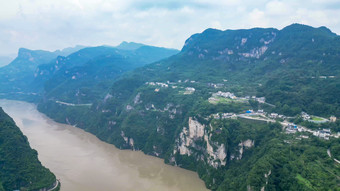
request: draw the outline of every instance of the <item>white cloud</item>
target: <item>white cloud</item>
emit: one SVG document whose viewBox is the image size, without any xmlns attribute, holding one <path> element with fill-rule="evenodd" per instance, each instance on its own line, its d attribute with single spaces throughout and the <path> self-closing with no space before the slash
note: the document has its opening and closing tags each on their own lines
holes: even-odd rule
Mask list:
<svg viewBox="0 0 340 191">
<path fill-rule="evenodd" d="M 16 52 L 19 47 L 25 47 L 33 49 L 58 49 L 79 44 L 88 45 L 100 45 L 104 44 L 115 45 L 124 40 L 140 42 L 159 46 L 172 47 L 180 49 L 188 37 L 195 33 L 201 32 L 207 28 L 230 29 L 235 29 L 257 27 L 275 27 L 280 28 L 296 22 L 317 26 L 325 25 L 335 32 L 340 33 L 340 3 L 336 0 L 298 0 L 260 0 L 256 1 L 248 0 L 188 0 L 184 1 L 176 0 L 95 0 L 10 0 L 0 0 L 0 55 Z"/>
<path fill-rule="evenodd" d="M 291 7 L 287 4 L 282 1 L 273 0 L 275 1 L 271 1 L 266 4 L 266 10 L 267 14 L 271 15 L 286 16 L 292 13 L 291 9 L 294 7 Z"/>
<path fill-rule="evenodd" d="M 12 1 L 8 1 L 10 2 L 2 3 L 1 2 L 0 15 L 0 21 L 3 20 L 10 19 L 14 17 L 18 13 L 19 9 L 18 2 Z"/>
<path fill-rule="evenodd" d="M 264 12 L 257 9 L 257 8 L 253 10 L 249 13 L 250 26 L 251 25 L 253 27 L 267 27 L 267 23 L 266 19 L 265 14 Z"/>
</svg>

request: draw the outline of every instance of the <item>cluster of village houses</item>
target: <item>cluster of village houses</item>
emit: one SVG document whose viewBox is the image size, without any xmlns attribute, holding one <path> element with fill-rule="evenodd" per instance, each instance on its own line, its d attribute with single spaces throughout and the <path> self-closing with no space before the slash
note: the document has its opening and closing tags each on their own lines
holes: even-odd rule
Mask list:
<svg viewBox="0 0 340 191">
<path fill-rule="evenodd" d="M 146 82 L 146 85 L 155 86 L 157 86 L 163 88 L 168 88 L 169 86 L 169 84 L 160 82 Z M 154 88 L 156 89 L 153 91 L 158 92 L 160 91 L 160 88 Z M 177 86 L 172 86 L 172 88 L 177 88 Z"/>
<path fill-rule="evenodd" d="M 172 82 L 167 81 L 167 83 L 157 82 L 146 82 L 146 85 L 155 86 L 157 86 L 154 91 L 157 92 L 161 91 L 160 90 L 160 88 L 168 88 L 170 84 L 173 89 L 177 88 L 178 87 L 174 85 L 177 84 Z M 191 94 L 195 92 L 195 88 L 191 87 L 186 87 L 185 90 L 184 94 Z M 195 81 L 191 81 L 189 82 L 192 83 L 196 83 Z M 180 80 L 177 82 L 182 83 L 182 81 Z M 190 81 L 183 81 L 185 82 L 185 83 Z"/>
<path fill-rule="evenodd" d="M 334 134 L 332 134 L 330 129 L 325 129 L 325 128 L 321 130 L 311 130 L 301 126 L 298 126 L 294 124 L 288 124 L 288 126 L 286 128 L 286 133 L 289 134 L 293 134 L 297 132 L 308 132 L 313 134 L 314 136 L 327 140 L 331 137 L 339 138 L 340 137 L 340 133 Z M 303 138 L 307 138 L 309 137 L 305 135 L 299 136 Z"/>
<path fill-rule="evenodd" d="M 193 80 L 185 79 L 187 80 L 181 81 L 183 80 L 178 80 L 177 83 L 168 81 L 166 83 L 160 82 L 147 82 L 144 84 L 152 86 L 157 86 L 155 90 L 155 92 L 159 92 L 160 90 L 160 88 L 168 88 L 169 86 L 175 89 L 176 88 L 177 88 L 176 84 L 185 83 L 193 83 L 191 84 L 200 83 Z M 216 96 L 220 96 L 217 94 L 221 93 L 221 97 L 223 97 L 228 98 L 228 97 L 229 96 L 224 93 L 229 93 L 231 97 L 230 98 L 233 99 L 238 99 L 249 100 L 250 98 L 249 96 L 244 98 L 237 98 L 236 96 L 229 92 L 223 92 L 219 91 L 216 95 Z M 223 88 L 225 84 L 221 83 L 207 83 L 208 87 L 219 88 Z M 186 92 L 183 94 L 191 94 L 195 92 L 195 88 L 191 87 L 186 87 L 185 90 Z M 255 99 L 261 103 L 265 103 L 265 99 L 263 98 L 257 98 L 253 96 L 253 99 Z M 228 80 L 222 80 L 225 82 Z"/>
<path fill-rule="evenodd" d="M 306 112 L 302 112 L 301 115 L 301 116 L 303 119 L 303 120 L 312 122 L 317 123 L 333 122 L 336 122 L 337 118 L 334 116 L 332 116 L 328 119 L 318 117 L 318 118 L 322 119 L 318 121 L 312 120 L 312 117 L 308 114 Z"/>
<path fill-rule="evenodd" d="M 234 113 L 228 113 L 216 114 L 212 114 L 211 116 L 216 119 L 224 119 L 241 117 L 250 116 L 248 117 L 255 116 L 261 116 L 263 120 L 269 119 L 286 119 L 286 116 L 277 114 L 278 113 L 272 113 L 268 114 L 263 110 L 253 111 L 255 110 L 250 109 L 245 112 L 246 113 L 238 114 L 238 115 Z M 272 121 L 274 120 L 270 120 Z"/>
<path fill-rule="evenodd" d="M 213 117 L 215 119 L 237 119 L 238 116 L 234 113 L 223 113 L 219 114 L 212 114 L 211 117 Z"/>
<path fill-rule="evenodd" d="M 220 113 L 210 115 L 215 119 L 237 119 L 238 117 L 256 120 L 260 120 L 270 122 L 275 122 L 274 118 L 275 119 L 281 118 L 282 119 L 286 119 L 286 116 L 277 114 L 278 113 L 272 113 L 268 114 L 262 110 L 255 111 L 251 110 L 247 110 L 246 112 L 241 114 L 229 113 Z M 305 127 L 296 125 L 297 124 L 286 122 L 288 121 L 284 121 L 280 123 L 285 127 L 286 134 L 293 134 L 297 132 L 308 132 L 320 138 L 327 140 L 331 137 L 339 138 L 340 137 L 340 133 L 334 134 L 332 134 L 330 129 L 314 130 L 309 129 Z M 330 121 L 329 119 L 329 121 L 334 122 L 336 121 L 336 117 L 332 116 Z M 306 135 L 301 135 L 300 138 L 310 138 Z M 251 118 L 251 116 L 261 116 L 262 118 L 257 117 L 255 118 Z M 306 113 L 301 113 L 304 114 Z"/>
<path fill-rule="evenodd" d="M 191 84 L 200 83 L 193 80 L 185 79 L 187 80 L 178 80 L 176 84 L 176 82 L 172 82 L 168 81 L 166 83 L 158 82 L 146 82 L 146 85 L 157 86 L 164 88 L 168 88 L 170 84 L 171 85 L 173 85 L 170 87 L 174 88 L 177 88 L 177 86 L 173 86 L 178 83 L 178 84 L 183 83 L 193 83 Z M 223 88 L 225 85 L 222 83 L 207 83 L 208 87 L 219 88 Z M 188 91 L 192 91 L 192 87 L 188 87 L 186 88 L 191 88 L 191 90 L 186 90 Z M 228 80 L 222 80 L 225 82 Z"/>
<path fill-rule="evenodd" d="M 265 97 L 248 96 L 242 97 L 238 97 L 233 94 L 235 93 L 227 92 L 218 91 L 218 92 L 212 94 L 213 99 L 214 97 L 218 97 L 229 98 L 229 99 L 242 101 L 253 100 L 258 101 L 260 103 L 265 103 Z"/>
<path fill-rule="evenodd" d="M 245 112 L 244 114 L 226 113 L 212 114 L 211 117 L 218 119 L 235 119 L 241 117 L 262 116 L 262 119 L 258 118 L 253 120 L 273 121 L 276 119 L 281 119 L 285 120 L 287 117 L 283 115 L 276 113 L 272 113 L 268 114 L 262 110 L 254 111 L 250 109 Z M 304 132 L 309 132 L 316 136 L 327 140 L 331 137 L 340 138 L 340 133 L 335 135 L 331 134 L 330 129 L 326 129 L 318 130 L 314 131 L 301 126 L 296 125 L 292 123 L 289 123 L 286 121 L 280 123 L 285 127 L 286 133 L 291 134 L 289 133 Z M 254 100 L 260 103 L 265 103 L 265 97 L 248 96 L 242 97 L 237 97 L 234 93 L 218 91 L 218 92 L 212 94 L 212 97 L 208 99 L 216 99 L 216 97 L 221 97 L 230 99 L 240 101 Z M 317 123 L 332 122 L 336 122 L 337 118 L 335 116 L 331 116 L 329 120 L 322 118 L 323 120 L 316 121 L 312 120 L 312 117 L 303 111 L 301 114 L 302 119 L 308 121 Z M 177 83 L 173 83 L 168 81 L 167 83 L 155 82 L 146 82 L 147 85 L 156 86 L 163 88 L 168 88 L 170 84 L 173 89 L 178 87 L 173 85 Z M 195 88 L 191 87 L 186 87 L 184 94 L 191 94 L 195 92 Z M 218 88 L 223 87 L 224 84 L 217 84 L 209 83 L 208 85 L 212 87 Z M 197 83 L 194 81 L 184 80 L 184 83 Z M 301 135 L 300 138 L 309 138 L 305 135 Z M 155 88 L 155 92 L 159 92 L 159 88 Z M 178 83 L 183 83 L 180 79 Z"/>
<path fill-rule="evenodd" d="M 224 84 L 220 83 L 214 84 L 216 83 L 208 83 L 207 85 L 210 87 L 216 88 L 220 88 L 224 87 Z"/>
</svg>

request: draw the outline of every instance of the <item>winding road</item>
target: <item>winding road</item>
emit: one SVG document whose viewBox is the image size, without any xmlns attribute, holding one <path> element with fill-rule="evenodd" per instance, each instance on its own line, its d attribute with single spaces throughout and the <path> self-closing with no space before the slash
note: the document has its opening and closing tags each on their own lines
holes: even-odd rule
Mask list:
<svg viewBox="0 0 340 191">
<path fill-rule="evenodd" d="M 47 190 L 48 191 L 53 191 L 58 187 L 60 183 L 58 179 L 56 179 L 55 186 L 54 187 Z"/>
<path fill-rule="evenodd" d="M 327 149 L 327 153 L 330 158 L 332 158 L 332 156 L 330 150 L 331 149 Z M 340 161 L 334 158 L 332 159 L 339 164 L 340 164 Z"/>
</svg>

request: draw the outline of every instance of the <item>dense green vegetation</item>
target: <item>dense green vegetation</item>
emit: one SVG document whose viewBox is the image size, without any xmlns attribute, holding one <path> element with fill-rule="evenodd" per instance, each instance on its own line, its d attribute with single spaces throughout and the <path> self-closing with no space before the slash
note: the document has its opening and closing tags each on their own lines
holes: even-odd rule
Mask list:
<svg viewBox="0 0 340 191">
<path fill-rule="evenodd" d="M 48 64 L 40 65 L 37 70 L 39 71 L 34 84 L 45 84 L 45 98 L 56 100 L 60 100 L 72 103 L 90 103 L 103 97 L 108 89 L 112 84 L 114 80 L 126 72 L 149 63 L 165 58 L 177 53 L 177 50 L 154 47 L 144 45 L 134 49 L 120 49 L 121 46 L 115 47 L 106 47 L 106 46 L 87 48 L 81 50 L 66 57 L 60 57 Z"/>
<path fill-rule="evenodd" d="M 5 191 L 3 187 L 1 181 L 0 184 L 0 191 Z"/>
<path fill-rule="evenodd" d="M 43 167 L 38 159 L 36 151 L 30 148 L 27 138 L 26 138 L 15 124 L 13 120 L 0 108 L 0 190 L 12 191 L 13 190 L 38 190 L 44 188 L 51 188 L 55 182 L 56 178 L 47 168 Z"/>
<path fill-rule="evenodd" d="M 45 100 L 39 104 L 38 109 L 60 122 L 74 124 L 96 135 L 101 139 L 122 148 L 134 148 L 149 154 L 164 158 L 166 162 L 197 171 L 208 187 L 214 190 L 259 190 L 263 187 L 267 190 L 337 190 L 339 186 L 339 168 L 326 153 L 330 147 L 335 156 L 339 156 L 338 140 L 323 141 L 315 137 L 300 140 L 299 135 L 285 135 L 279 124 L 265 124 L 236 120 L 205 121 L 211 114 L 232 112 L 240 113 L 252 108 L 257 109 L 262 108 L 269 112 L 275 112 L 293 117 L 303 111 L 326 118 L 332 115 L 339 117 L 339 87 L 340 81 L 338 60 L 339 60 L 340 38 L 323 27 L 318 29 L 307 26 L 294 24 L 280 31 L 273 29 L 230 30 L 222 31 L 210 29 L 189 38 L 180 53 L 172 57 L 129 72 L 116 80 L 106 95 L 94 100 L 92 107 L 73 107 L 57 104 L 53 101 Z M 221 129 L 211 132 L 211 142 L 226 145 L 227 165 L 216 169 L 208 163 L 204 140 L 196 140 L 192 149 L 194 154 L 188 155 L 173 154 L 176 142 L 183 127 L 188 127 L 188 117 L 194 117 L 203 124 L 210 125 Z M 248 102 L 232 102 L 224 101 L 211 104 L 208 100 L 212 92 L 229 91 L 239 96 L 266 96 L 266 102 L 273 104 L 272 106 L 252 101 Z M 237 161 L 230 156 L 237 156 L 238 144 L 247 139 L 254 140 L 256 146 L 246 150 L 242 158 Z M 339 122 L 318 125 L 314 124 L 312 128 L 329 128 L 334 132 L 339 131 Z M 168 87 L 146 84 L 148 82 L 157 82 L 166 83 Z M 194 92 L 186 94 L 186 87 L 196 88 Z M 123 136 L 133 140 L 134 144 L 124 141 Z M 60 96 L 56 93 L 52 96 Z"/>
<path fill-rule="evenodd" d="M 326 150 L 332 144 L 339 144 L 338 140 L 324 141 L 315 137 L 308 139 L 296 139 L 298 136 L 290 135 L 285 135 L 280 132 L 280 127 L 274 124 L 262 128 L 262 132 L 258 131 L 255 133 L 258 137 L 255 141 L 256 146 L 247 152 L 241 160 L 231 162 L 222 175 L 223 182 L 217 188 L 217 190 L 246 190 L 249 185 L 254 190 L 259 190 L 263 187 L 267 190 L 339 190 L 339 180 L 340 166 L 333 161 L 327 154 Z M 233 128 L 227 124 L 228 129 Z M 243 135 L 239 131 L 238 136 Z M 249 131 L 247 128 L 244 132 Z"/>
<path fill-rule="evenodd" d="M 122 44 L 120 48 L 104 47 L 86 48 L 67 57 L 59 57 L 49 63 L 38 67 L 40 74 L 36 79 L 35 84 L 44 84 L 44 95 L 38 106 L 39 110 L 59 122 L 72 124 L 96 135 L 102 140 L 113 144 L 120 148 L 128 148 L 140 150 L 148 154 L 164 158 L 165 162 L 185 168 L 197 171 L 208 187 L 214 190 L 299 190 L 339 190 L 339 165 L 333 159 L 340 159 L 339 139 L 322 140 L 308 133 L 285 134 L 280 124 L 276 123 L 269 124 L 244 120 L 227 120 L 213 119 L 210 115 L 218 113 L 242 113 L 249 109 L 263 109 L 268 113 L 274 112 L 293 117 L 289 120 L 312 129 L 330 128 L 332 132 L 340 132 L 340 122 L 320 124 L 316 124 L 301 120 L 299 114 L 303 111 L 309 114 L 327 118 L 333 115 L 340 118 L 340 69 L 338 61 L 340 60 L 340 38 L 325 27 L 315 28 L 303 25 L 294 24 L 281 30 L 273 29 L 228 30 L 224 31 L 210 29 L 190 37 L 180 53 L 168 58 L 164 55 L 154 59 L 153 55 L 161 55 L 162 50 L 135 44 Z M 193 138 L 187 148 L 191 154 L 182 154 L 178 151 L 184 127 L 188 129 L 190 117 L 205 126 L 204 133 L 210 138 Z M 210 103 L 209 98 L 218 91 L 232 92 L 237 96 L 250 96 L 265 97 L 267 103 L 261 104 L 256 101 L 231 101 L 226 99 Z M 212 161 L 206 145 L 210 142 L 214 153 L 223 143 L 226 165 L 214 165 L 219 160 Z M 240 152 L 240 144 L 247 140 L 253 141 L 254 145 Z M 55 101 L 62 101 L 72 103 L 90 103 L 93 105 L 66 105 Z M 332 154 L 332 158 L 327 155 L 327 148 Z M 167 58 L 157 62 L 151 63 L 162 58 Z M 309 138 L 300 138 L 301 134 Z"/>
<path fill-rule="evenodd" d="M 37 84 L 32 84 L 34 78 L 34 74 L 36 70 L 39 65 L 47 63 L 58 56 L 58 55 L 65 56 L 85 47 L 78 46 L 73 48 L 67 48 L 60 51 L 51 52 L 39 50 L 29 50 L 24 48 L 20 48 L 18 52 L 18 56 L 12 62 L 5 66 L 0 68 L 0 96 L 9 98 L 14 99 L 26 100 L 31 101 L 38 101 L 37 93 L 39 93 Z"/>
<path fill-rule="evenodd" d="M 76 103 L 88 102 L 101 96 L 110 86 L 116 78 L 125 72 L 149 63 L 151 63 L 178 53 L 178 50 L 155 47 L 134 43 L 128 43 L 124 42 L 116 47 L 103 46 L 86 48 L 81 46 L 73 48 L 67 48 L 60 51 L 51 52 L 38 50 L 36 51 L 21 48 L 18 53 L 18 57 L 5 67 L 0 68 L 0 97 L 10 99 L 15 99 L 33 102 L 38 102 L 45 92 L 52 100 L 54 95 L 58 95 L 60 100 Z"/>
</svg>

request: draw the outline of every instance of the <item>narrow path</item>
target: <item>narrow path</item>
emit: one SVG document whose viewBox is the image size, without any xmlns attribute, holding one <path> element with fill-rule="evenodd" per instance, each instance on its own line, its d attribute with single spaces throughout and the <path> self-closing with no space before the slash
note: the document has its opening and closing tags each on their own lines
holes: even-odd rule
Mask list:
<svg viewBox="0 0 340 191">
<path fill-rule="evenodd" d="M 331 154 L 330 149 L 327 149 L 327 153 L 330 158 L 332 158 Z"/>
<path fill-rule="evenodd" d="M 330 150 L 331 149 L 327 149 L 327 153 L 330 158 L 332 158 L 332 156 Z M 340 161 L 334 158 L 332 159 L 339 164 L 340 164 Z"/>
<path fill-rule="evenodd" d="M 339 165 L 340 163 L 340 161 L 336 159 L 333 160 L 338 163 Z"/>
<path fill-rule="evenodd" d="M 91 103 L 87 104 L 76 104 L 70 103 L 59 101 L 55 101 L 56 103 L 68 106 L 86 106 L 90 107 L 93 105 Z"/>
<path fill-rule="evenodd" d="M 240 114 L 236 116 L 238 116 L 238 117 L 252 120 L 256 120 L 260 121 L 271 122 L 275 123 L 277 121 L 269 119 L 257 118 L 251 117 L 241 114 Z"/>
<path fill-rule="evenodd" d="M 59 185 L 60 183 L 58 179 L 56 179 L 55 186 L 53 188 L 46 190 L 48 191 L 52 191 L 56 189 Z"/>
</svg>

